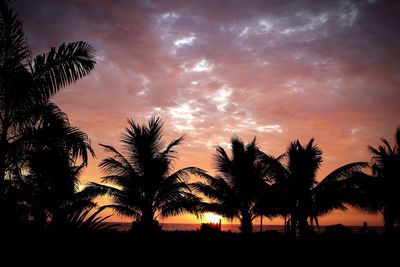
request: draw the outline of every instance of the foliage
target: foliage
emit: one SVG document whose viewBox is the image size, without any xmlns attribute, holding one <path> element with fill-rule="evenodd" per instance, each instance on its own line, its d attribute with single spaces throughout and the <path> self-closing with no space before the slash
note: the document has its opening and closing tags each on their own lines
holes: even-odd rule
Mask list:
<svg viewBox="0 0 400 267">
<path fill-rule="evenodd" d="M 114 185 L 91 183 L 88 188 L 96 195 L 106 195 L 112 197 L 113 203 L 106 206 L 121 215 L 132 217 L 135 225 L 143 225 L 139 227 L 150 231 L 158 228 L 156 221 L 158 217 L 170 217 L 188 212 L 197 213 L 198 197 L 191 193 L 187 182 L 190 174 L 201 170 L 197 168 L 189 167 L 173 172 L 173 165 L 176 154 L 175 147 L 181 144 L 183 140 L 183 136 L 171 142 L 164 148 L 161 135 L 163 124 L 159 118 L 151 117 L 148 122 L 148 126 L 136 124 L 133 120 L 128 120 L 129 126 L 126 130 L 121 141 L 125 151 L 125 156 L 113 147 L 108 145 L 102 145 L 112 156 L 102 160 L 99 166 L 107 174 L 102 179 L 102 183 L 110 183 Z"/>
<path fill-rule="evenodd" d="M 392 147 L 386 139 L 382 138 L 381 140 L 383 144 L 376 148 L 370 146 L 368 147 L 373 156 L 372 159 L 372 175 L 364 173 L 359 173 L 352 181 L 357 191 L 353 199 L 352 204 L 356 207 L 365 212 L 372 214 L 380 213 L 384 216 L 385 231 L 389 233 L 393 232 L 393 227 L 400 224 L 400 153 L 400 128 L 398 128 L 395 135 L 396 145 Z"/>
<path fill-rule="evenodd" d="M 233 137 L 231 141 L 231 147 L 232 157 L 229 157 L 224 148 L 218 145 L 214 157 L 214 167 L 217 171 L 218 175 L 214 177 L 204 172 L 196 173 L 206 181 L 193 183 L 192 188 L 206 197 L 211 201 L 202 203 L 201 208 L 203 212 L 214 212 L 230 219 L 236 218 L 240 220 L 241 224 L 241 231 L 244 233 L 252 233 L 252 221 L 258 214 L 260 200 L 263 192 L 267 190 L 268 185 L 264 180 L 267 171 L 260 160 L 261 153 L 256 143 L 255 139 L 246 146 L 242 140 L 237 137 Z"/>
</svg>

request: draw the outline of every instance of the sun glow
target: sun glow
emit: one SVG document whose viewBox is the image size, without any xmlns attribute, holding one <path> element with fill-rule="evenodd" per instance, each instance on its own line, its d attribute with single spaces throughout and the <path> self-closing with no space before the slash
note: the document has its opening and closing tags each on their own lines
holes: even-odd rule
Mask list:
<svg viewBox="0 0 400 267">
<path fill-rule="evenodd" d="M 206 219 L 208 223 L 212 223 L 216 224 L 219 223 L 219 222 L 222 217 L 219 215 L 212 213 L 205 213 L 204 216 Z"/>
</svg>

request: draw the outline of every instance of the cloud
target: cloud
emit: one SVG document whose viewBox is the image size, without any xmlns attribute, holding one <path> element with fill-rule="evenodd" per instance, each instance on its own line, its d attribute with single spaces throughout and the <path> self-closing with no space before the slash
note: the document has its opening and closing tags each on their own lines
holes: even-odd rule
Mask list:
<svg viewBox="0 0 400 267">
<path fill-rule="evenodd" d="M 190 36 L 188 37 L 184 37 L 180 39 L 178 39 L 174 42 L 175 43 L 173 44 L 179 48 L 184 47 L 182 46 L 192 45 L 195 40 L 196 40 L 196 37 L 194 36 Z"/>
<path fill-rule="evenodd" d="M 212 63 L 205 59 L 202 59 L 196 62 L 197 63 L 192 64 L 185 62 L 182 67 L 185 72 L 210 72 L 213 70 L 214 66 Z"/>
</svg>

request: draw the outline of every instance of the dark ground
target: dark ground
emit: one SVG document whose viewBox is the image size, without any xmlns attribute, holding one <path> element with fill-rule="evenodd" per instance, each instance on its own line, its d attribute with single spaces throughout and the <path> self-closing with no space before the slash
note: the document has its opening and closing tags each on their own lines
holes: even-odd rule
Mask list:
<svg viewBox="0 0 400 267">
<path fill-rule="evenodd" d="M 273 266 L 280 265 L 312 266 L 353 265 L 358 266 L 369 265 L 386 266 L 389 262 L 391 266 L 398 266 L 398 261 L 400 254 L 399 238 L 373 234 L 351 234 L 335 233 L 328 235 L 320 234 L 308 239 L 298 240 L 290 240 L 275 232 L 256 233 L 250 236 L 226 232 L 176 231 L 174 232 L 164 232 L 151 236 L 140 236 L 122 232 L 96 233 L 67 233 L 45 232 L 25 233 L 21 232 L 7 233 L 3 234 L 1 249 L 1 261 L 13 263 L 0 266 L 23 266 L 27 264 L 31 266 L 80 266 L 84 265 L 95 266 L 117 266 L 122 263 L 126 266 L 214 266 L 218 265 L 225 266 Z"/>
</svg>

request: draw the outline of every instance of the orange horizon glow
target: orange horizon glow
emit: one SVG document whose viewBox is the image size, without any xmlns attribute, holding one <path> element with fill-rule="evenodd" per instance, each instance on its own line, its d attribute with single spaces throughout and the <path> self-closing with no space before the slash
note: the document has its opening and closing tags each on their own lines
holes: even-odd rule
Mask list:
<svg viewBox="0 0 400 267">
<path fill-rule="evenodd" d="M 319 218 L 319 222 L 320 226 L 324 226 L 338 224 L 342 224 L 348 226 L 362 226 L 364 222 L 367 222 L 368 226 L 383 226 L 383 220 L 382 216 L 378 215 L 371 215 L 363 214 L 353 209 L 349 209 L 347 212 L 335 211 L 330 215 Z M 169 218 L 161 219 L 157 220 L 161 223 L 174 224 L 198 224 L 211 222 L 214 223 L 219 223 L 219 218 L 221 218 L 221 224 L 241 224 L 237 219 L 229 220 L 223 217 L 219 217 L 218 220 L 214 219 L 210 220 L 206 218 L 198 218 L 193 215 L 188 214 Z M 274 225 L 284 225 L 283 218 L 275 218 L 272 220 L 270 220 L 265 217 L 263 219 L 263 226 Z M 115 215 L 106 220 L 109 222 L 121 223 L 120 222 L 128 223 L 132 222 L 132 219 L 124 217 L 119 217 Z M 253 220 L 253 227 L 257 227 L 260 223 L 260 217 L 258 217 Z"/>
</svg>

